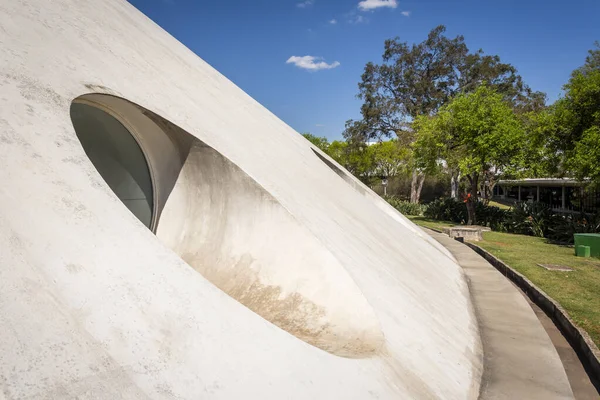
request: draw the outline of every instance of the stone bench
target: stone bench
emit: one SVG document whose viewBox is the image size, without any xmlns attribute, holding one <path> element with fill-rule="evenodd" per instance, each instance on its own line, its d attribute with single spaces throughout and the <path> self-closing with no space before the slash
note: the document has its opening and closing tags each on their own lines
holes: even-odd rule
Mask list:
<svg viewBox="0 0 600 400">
<path fill-rule="evenodd" d="M 470 241 L 482 241 L 482 232 L 492 230 L 488 227 L 476 226 L 456 226 L 454 227 L 443 228 L 443 232 L 447 234 L 449 237 L 463 241 L 465 240 Z"/>
</svg>

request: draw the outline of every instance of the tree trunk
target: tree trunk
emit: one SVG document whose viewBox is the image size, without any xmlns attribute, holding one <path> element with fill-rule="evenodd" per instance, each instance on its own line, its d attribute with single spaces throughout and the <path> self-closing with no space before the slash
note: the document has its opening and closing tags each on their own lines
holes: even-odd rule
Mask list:
<svg viewBox="0 0 600 400">
<path fill-rule="evenodd" d="M 421 192 L 424 182 L 425 178 L 425 174 L 416 170 L 413 170 L 412 176 L 410 202 L 413 203 L 419 203 L 420 199 Z"/>
<path fill-rule="evenodd" d="M 491 170 L 484 170 L 483 176 L 483 180 L 481 183 L 481 193 L 484 205 L 489 205 L 490 200 L 493 198 L 493 191 L 496 181 L 495 177 L 495 173 Z"/>
<path fill-rule="evenodd" d="M 472 175 L 466 175 L 469 181 L 469 185 L 468 192 L 466 200 L 466 205 L 468 214 L 468 218 L 467 225 L 477 225 L 476 210 L 476 204 L 478 200 L 478 175 L 470 176 Z"/>
<path fill-rule="evenodd" d="M 460 173 L 452 171 L 451 176 L 451 197 L 455 199 L 459 199 L 459 185 L 461 177 L 460 178 Z"/>
<path fill-rule="evenodd" d="M 483 200 L 483 204 L 488 205 L 491 198 L 491 193 L 489 184 L 486 181 L 483 185 L 482 190 Z"/>
<path fill-rule="evenodd" d="M 418 185 L 416 195 L 416 199 L 415 203 L 419 203 L 420 201 L 420 197 L 424 182 L 425 178 L 425 174 L 424 173 L 420 173 L 419 175 L 420 179 L 418 183 Z"/>
<path fill-rule="evenodd" d="M 496 180 L 492 178 L 488 178 L 484 187 L 485 191 L 485 198 L 486 200 L 484 204 L 489 205 L 490 200 L 492 200 L 494 196 L 493 192 L 496 184 Z"/>
<path fill-rule="evenodd" d="M 417 188 L 418 172 L 415 170 L 413 170 L 412 175 L 411 185 L 410 200 L 411 203 L 416 203 L 416 194 Z"/>
</svg>

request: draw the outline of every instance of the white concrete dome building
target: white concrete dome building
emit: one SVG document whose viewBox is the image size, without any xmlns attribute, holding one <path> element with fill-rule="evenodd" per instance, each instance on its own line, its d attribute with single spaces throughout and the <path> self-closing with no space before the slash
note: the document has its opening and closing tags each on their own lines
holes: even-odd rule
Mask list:
<svg viewBox="0 0 600 400">
<path fill-rule="evenodd" d="M 483 366 L 481 344 L 465 278 L 451 255 L 302 137 L 125 1 L 60 0 L 36 1 L 0 1 L 0 338 L 0 399 L 76 398 L 81 399 L 304 399 L 477 398 Z"/>
</svg>

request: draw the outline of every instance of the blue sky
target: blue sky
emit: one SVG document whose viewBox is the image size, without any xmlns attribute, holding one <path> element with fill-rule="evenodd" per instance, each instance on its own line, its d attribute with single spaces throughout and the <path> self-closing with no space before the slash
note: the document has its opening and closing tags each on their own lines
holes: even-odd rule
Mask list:
<svg viewBox="0 0 600 400">
<path fill-rule="evenodd" d="M 463 35 L 470 50 L 481 48 L 488 54 L 498 54 L 503 61 L 515 65 L 524 79 L 533 89 L 546 92 L 551 102 L 557 98 L 571 71 L 583 63 L 587 52 L 600 37 L 600 0 L 557 1 L 553 0 L 406 0 L 176 0 L 130 0 L 130 2 L 210 64 L 299 132 L 308 132 L 331 139 L 340 139 L 346 119 L 359 118 L 360 101 L 356 99 L 357 87 L 364 65 L 369 61 L 380 62 L 384 40 L 397 36 L 410 43 L 422 41 L 430 30 L 441 23 L 447 26 L 447 36 Z"/>
</svg>

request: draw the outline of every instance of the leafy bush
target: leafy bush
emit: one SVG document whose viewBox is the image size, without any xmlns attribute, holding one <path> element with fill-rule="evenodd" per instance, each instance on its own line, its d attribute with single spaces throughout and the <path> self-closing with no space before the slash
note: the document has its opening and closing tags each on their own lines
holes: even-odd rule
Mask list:
<svg viewBox="0 0 600 400">
<path fill-rule="evenodd" d="M 543 203 L 531 202 L 516 203 L 510 210 L 503 210 L 494 206 L 487 206 L 480 202 L 476 206 L 477 224 L 484 226 L 488 226 L 495 231 L 501 231 L 547 238 L 554 241 L 573 244 L 575 233 L 600 233 L 600 212 L 594 215 L 584 214 L 568 214 L 556 213 Z M 465 204 L 451 198 L 440 198 L 428 204 L 423 213 L 425 217 L 437 220 L 449 221 L 459 224 L 465 224 L 468 218 Z"/>
<path fill-rule="evenodd" d="M 507 224 L 507 231 L 513 233 L 543 237 L 547 237 L 548 229 L 551 225 L 555 214 L 548 206 L 542 203 L 534 202 L 522 202 L 516 204 L 509 213 Z"/>
<path fill-rule="evenodd" d="M 578 214 L 555 214 L 548 229 L 547 236 L 549 239 L 557 242 L 574 244 L 574 233 L 600 233 L 600 211 L 594 215 L 590 215 L 582 213 Z"/>
<path fill-rule="evenodd" d="M 458 224 L 464 224 L 468 219 L 467 209 L 465 204 L 452 198 L 442 198 L 429 203 L 424 213 L 425 217 L 433 219 L 454 222 Z M 494 230 L 501 231 L 505 231 L 508 212 L 497 207 L 485 205 L 479 201 L 476 206 L 477 225 L 488 226 Z"/>
<path fill-rule="evenodd" d="M 467 210 L 465 204 L 452 198 L 440 198 L 428 204 L 424 212 L 424 216 L 431 219 L 447 221 L 458 223 L 465 223 L 467 219 Z"/>
<path fill-rule="evenodd" d="M 393 196 L 385 198 L 389 203 L 400 212 L 405 215 L 415 216 L 419 216 L 423 215 L 424 207 L 422 204 L 415 203 L 411 203 L 407 201 L 405 201 Z"/>
<path fill-rule="evenodd" d="M 477 202 L 475 208 L 477 221 L 477 225 L 486 226 L 490 227 L 493 231 L 507 231 L 507 222 L 509 217 L 510 211 L 501 209 L 499 207 L 486 205 L 481 202 Z"/>
</svg>

